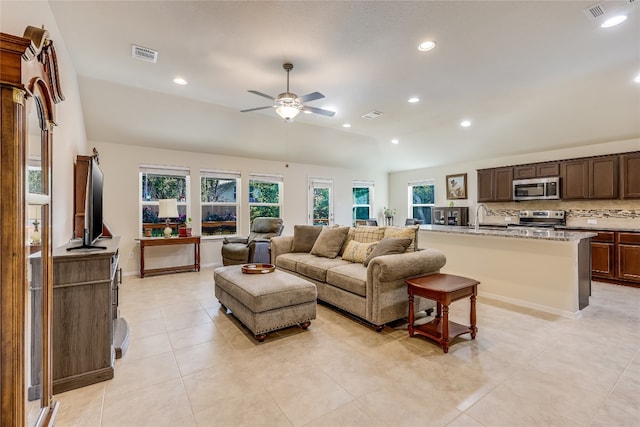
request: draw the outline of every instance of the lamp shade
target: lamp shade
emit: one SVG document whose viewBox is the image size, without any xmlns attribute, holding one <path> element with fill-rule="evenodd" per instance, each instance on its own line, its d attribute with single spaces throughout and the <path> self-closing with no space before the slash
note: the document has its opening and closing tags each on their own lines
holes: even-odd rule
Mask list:
<svg viewBox="0 0 640 427">
<path fill-rule="evenodd" d="M 283 119 L 287 120 L 291 120 L 298 115 L 299 111 L 300 113 L 300 108 L 296 107 L 297 106 L 286 105 L 282 105 L 276 108 L 276 110 L 277 114 L 281 116 Z"/>
<path fill-rule="evenodd" d="M 159 202 L 159 211 L 158 218 L 175 218 L 179 216 L 177 208 L 177 199 L 160 199 Z"/>
</svg>

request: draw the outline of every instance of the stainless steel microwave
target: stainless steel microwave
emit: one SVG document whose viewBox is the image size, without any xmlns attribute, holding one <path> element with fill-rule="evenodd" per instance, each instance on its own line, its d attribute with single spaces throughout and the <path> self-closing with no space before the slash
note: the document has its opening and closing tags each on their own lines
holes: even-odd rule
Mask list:
<svg viewBox="0 0 640 427">
<path fill-rule="evenodd" d="M 517 201 L 530 200 L 539 200 L 560 199 L 560 177 L 549 177 L 547 178 L 541 178 L 517 180 L 513 180 L 513 199 Z"/>
</svg>

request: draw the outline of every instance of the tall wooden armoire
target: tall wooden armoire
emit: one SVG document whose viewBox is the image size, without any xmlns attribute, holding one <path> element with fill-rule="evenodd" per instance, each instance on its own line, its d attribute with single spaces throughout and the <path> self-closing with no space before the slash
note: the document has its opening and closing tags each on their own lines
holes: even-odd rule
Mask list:
<svg viewBox="0 0 640 427">
<path fill-rule="evenodd" d="M 63 100 L 59 84 L 57 64 L 54 47 L 46 30 L 28 26 L 22 37 L 0 33 L 0 110 L 1 130 L 0 155 L 0 426 L 51 426 L 54 422 L 57 405 L 52 396 L 51 342 L 52 286 L 51 197 L 51 147 L 55 122 L 55 104 Z M 38 265 L 40 275 L 31 275 L 33 265 Z"/>
</svg>

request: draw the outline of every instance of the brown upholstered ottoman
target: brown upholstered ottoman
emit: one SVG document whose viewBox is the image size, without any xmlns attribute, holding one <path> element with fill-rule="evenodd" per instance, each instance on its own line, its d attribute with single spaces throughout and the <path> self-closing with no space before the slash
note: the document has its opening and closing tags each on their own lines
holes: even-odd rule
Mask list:
<svg viewBox="0 0 640 427">
<path fill-rule="evenodd" d="M 214 291 L 216 297 L 222 305 L 230 310 L 248 329 L 252 331 L 256 339 L 261 342 L 265 339 L 268 332 L 299 324 L 303 329 L 307 329 L 311 320 L 316 318 L 316 306 L 317 292 L 314 284 L 297 276 L 278 270 L 265 274 L 246 274 L 242 273 L 240 264 L 231 266 L 221 267 L 214 270 Z"/>
</svg>

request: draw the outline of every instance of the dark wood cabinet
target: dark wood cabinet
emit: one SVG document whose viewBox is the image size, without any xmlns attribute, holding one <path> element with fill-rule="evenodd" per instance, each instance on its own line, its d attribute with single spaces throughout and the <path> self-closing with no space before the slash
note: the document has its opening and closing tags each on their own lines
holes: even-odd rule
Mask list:
<svg viewBox="0 0 640 427">
<path fill-rule="evenodd" d="M 513 167 L 513 179 L 526 179 L 546 177 L 554 177 L 560 175 L 560 168 L 558 162 L 543 162 L 545 163 L 540 163 L 521 165 Z"/>
<path fill-rule="evenodd" d="M 591 238 L 591 253 L 592 277 L 596 280 L 618 284 L 634 286 L 640 286 L 640 232 L 622 231 L 598 231 L 594 230 L 598 235 Z"/>
<path fill-rule="evenodd" d="M 588 158 L 569 160 L 562 162 L 561 166 L 562 192 L 562 199 L 566 200 L 587 199 L 614 199 L 618 197 L 618 183 L 619 179 L 618 166 L 619 155 L 607 156 Z"/>
<path fill-rule="evenodd" d="M 478 202 L 510 201 L 513 199 L 512 195 L 513 167 L 504 167 L 500 168 L 496 168 L 477 170 L 478 186 Z"/>
<path fill-rule="evenodd" d="M 634 152 L 620 155 L 621 169 L 621 197 L 624 199 L 640 198 L 640 152 Z"/>
<path fill-rule="evenodd" d="M 561 182 L 562 188 L 561 199 L 588 199 L 589 195 L 589 163 L 587 159 L 579 159 L 561 162 Z"/>
<path fill-rule="evenodd" d="M 618 189 L 619 175 L 618 168 L 619 156 L 612 156 L 598 157 L 589 159 L 589 199 L 614 199 L 618 197 Z"/>
<path fill-rule="evenodd" d="M 598 232 L 597 236 L 592 238 L 591 242 L 592 260 L 592 276 L 596 278 L 604 278 L 611 279 L 615 278 L 616 274 L 615 252 L 616 236 L 615 232 Z"/>
<path fill-rule="evenodd" d="M 640 233 L 619 232 L 619 241 L 617 250 L 618 268 L 618 277 L 621 279 L 628 280 L 636 283 L 640 283 Z"/>
</svg>

